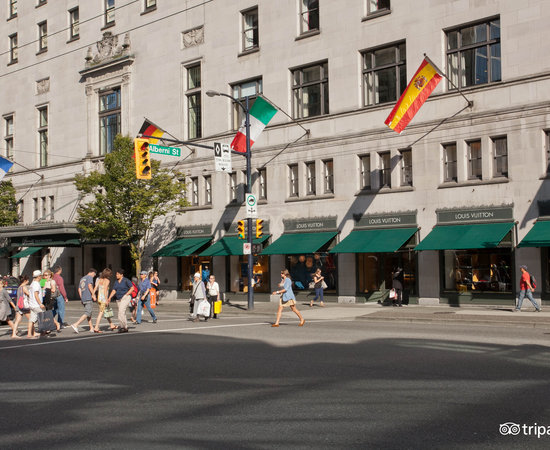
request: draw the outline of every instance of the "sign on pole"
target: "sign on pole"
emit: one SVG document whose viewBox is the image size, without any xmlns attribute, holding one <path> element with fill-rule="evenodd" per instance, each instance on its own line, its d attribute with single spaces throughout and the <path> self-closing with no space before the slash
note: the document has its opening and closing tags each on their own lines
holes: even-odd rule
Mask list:
<svg viewBox="0 0 550 450">
<path fill-rule="evenodd" d="M 181 155 L 181 149 L 176 147 L 171 147 L 163 146 L 155 144 L 149 144 L 149 151 L 150 153 L 166 155 L 171 156 L 175 156 L 180 157 Z"/>
<path fill-rule="evenodd" d="M 243 253 L 244 255 L 248 255 L 251 254 L 251 244 L 249 243 L 243 243 Z"/>
<path fill-rule="evenodd" d="M 246 218 L 256 218 L 258 217 L 257 206 L 257 202 L 256 198 L 253 194 L 247 193 L 246 196 Z"/>
<path fill-rule="evenodd" d="M 215 141 L 214 146 L 215 170 L 228 173 L 232 171 L 231 153 L 230 149 L 229 144 L 223 144 Z"/>
</svg>

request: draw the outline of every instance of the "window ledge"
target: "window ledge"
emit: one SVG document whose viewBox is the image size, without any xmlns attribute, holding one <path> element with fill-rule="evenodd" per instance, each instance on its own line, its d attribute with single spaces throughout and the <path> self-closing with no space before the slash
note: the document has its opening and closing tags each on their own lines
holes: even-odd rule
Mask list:
<svg viewBox="0 0 550 450">
<path fill-rule="evenodd" d="M 102 31 L 106 30 L 115 26 L 115 22 L 110 22 L 112 23 L 106 24 L 106 25 L 102 27 L 100 31 Z"/>
<path fill-rule="evenodd" d="M 305 32 L 296 37 L 295 40 L 296 41 L 308 38 L 320 34 L 320 29 L 315 29 L 317 30 L 313 30 Z"/>
<path fill-rule="evenodd" d="M 156 4 L 155 6 L 150 7 L 145 9 L 140 15 L 142 16 L 146 14 L 150 13 L 156 10 L 157 8 Z"/>
<path fill-rule="evenodd" d="M 307 201 L 317 200 L 332 199 L 335 197 L 334 194 L 325 194 L 321 195 L 311 195 L 300 197 L 299 196 L 295 197 L 290 197 L 285 200 L 285 203 L 289 203 Z"/>
<path fill-rule="evenodd" d="M 191 211 L 204 210 L 208 210 L 213 208 L 212 205 L 196 205 L 192 206 L 189 206 L 185 207 L 182 209 L 184 212 Z"/>
<path fill-rule="evenodd" d="M 40 55 L 45 53 L 49 50 L 46 48 L 44 49 L 42 49 L 37 52 L 36 55 Z"/>
<path fill-rule="evenodd" d="M 47 1 L 39 3 L 34 7 L 37 8 L 38 8 L 47 4 Z"/>
<path fill-rule="evenodd" d="M 9 66 L 19 63 L 18 62 L 18 60 L 13 60 L 15 61 L 11 61 L 6 65 Z"/>
<path fill-rule="evenodd" d="M 260 51 L 260 47 L 258 46 L 256 46 L 256 47 L 245 50 L 239 53 L 237 56 L 240 57 L 256 53 Z"/>
<path fill-rule="evenodd" d="M 9 21 L 13 19 L 17 18 L 17 14 L 15 14 L 7 18 L 7 21 Z"/>
<path fill-rule="evenodd" d="M 257 203 L 260 205 L 264 205 L 269 203 L 268 202 L 266 198 L 261 198 L 263 199 L 259 199 Z"/>
<path fill-rule="evenodd" d="M 457 187 L 464 187 L 486 185 L 499 184 L 508 183 L 511 179 L 504 177 L 500 177 L 487 180 L 469 180 L 461 182 L 446 182 L 438 186 L 438 189 L 441 189 Z"/>
<path fill-rule="evenodd" d="M 236 201 L 232 201 L 228 203 L 227 202 L 226 208 L 236 207 L 239 208 L 244 205 L 244 201 L 240 202 Z"/>
<path fill-rule="evenodd" d="M 382 10 L 372 13 L 371 13 L 361 19 L 362 21 L 363 22 L 375 19 L 379 17 L 391 14 L 391 9 L 384 9 L 386 10 Z"/>
<path fill-rule="evenodd" d="M 76 36 L 75 36 L 71 38 L 66 42 L 67 44 L 71 43 L 80 39 L 80 36 L 78 35 Z"/>
</svg>

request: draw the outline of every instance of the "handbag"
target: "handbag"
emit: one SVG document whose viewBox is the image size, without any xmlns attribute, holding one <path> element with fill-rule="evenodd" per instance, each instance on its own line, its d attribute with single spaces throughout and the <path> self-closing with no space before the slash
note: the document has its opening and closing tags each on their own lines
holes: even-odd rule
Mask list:
<svg viewBox="0 0 550 450">
<path fill-rule="evenodd" d="M 395 289 L 392 288 L 389 293 L 389 298 L 391 299 L 395 299 L 397 298 L 397 294 Z"/>
<path fill-rule="evenodd" d="M 321 289 L 327 289 L 328 287 L 326 283 L 325 283 L 323 279 L 321 287 L 323 288 Z"/>
<path fill-rule="evenodd" d="M 26 299 L 24 295 L 22 295 L 18 298 L 17 303 L 17 307 L 19 310 L 28 309 L 28 305 L 26 301 Z"/>
<path fill-rule="evenodd" d="M 206 300 L 202 300 L 199 305 L 197 311 L 197 315 L 201 315 L 205 317 L 209 317 L 210 315 L 210 303 Z"/>
<path fill-rule="evenodd" d="M 48 311 L 44 311 L 37 314 L 38 318 L 38 330 L 40 333 L 44 332 L 53 331 L 57 330 L 54 321 L 53 311 L 49 310 Z"/>
<path fill-rule="evenodd" d="M 108 306 L 104 308 L 104 317 L 106 318 L 110 318 L 114 316 L 114 313 L 112 307 Z"/>
</svg>

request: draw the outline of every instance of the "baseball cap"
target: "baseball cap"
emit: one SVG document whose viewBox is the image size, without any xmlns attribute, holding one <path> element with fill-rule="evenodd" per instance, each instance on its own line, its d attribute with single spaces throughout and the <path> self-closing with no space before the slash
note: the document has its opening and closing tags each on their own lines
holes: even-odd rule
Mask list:
<svg viewBox="0 0 550 450">
<path fill-rule="evenodd" d="M 34 270 L 33 273 L 33 278 L 35 278 L 42 275 L 42 274 L 41 270 Z"/>
<path fill-rule="evenodd" d="M 520 268 L 521 269 L 527 270 L 527 266 L 525 265 L 521 265 Z"/>
<path fill-rule="evenodd" d="M 143 270 L 139 273 L 142 275 L 146 275 L 149 273 L 147 271 Z"/>
</svg>

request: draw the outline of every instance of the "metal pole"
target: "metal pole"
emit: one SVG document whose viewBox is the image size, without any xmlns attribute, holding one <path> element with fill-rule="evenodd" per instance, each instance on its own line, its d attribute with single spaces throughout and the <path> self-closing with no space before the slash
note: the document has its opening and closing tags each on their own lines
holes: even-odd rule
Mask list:
<svg viewBox="0 0 550 450">
<path fill-rule="evenodd" d="M 246 145 L 246 167 L 247 177 L 246 192 L 250 194 L 252 190 L 251 181 L 251 162 L 250 139 L 250 126 L 249 103 L 249 97 L 246 95 L 245 109 Z M 253 255 L 251 249 L 248 259 L 248 310 L 254 310 L 253 278 Z M 250 244 L 250 248 L 252 249 L 252 243 L 253 239 L 252 230 L 252 218 L 247 218 L 248 234 L 248 243 Z"/>
</svg>

